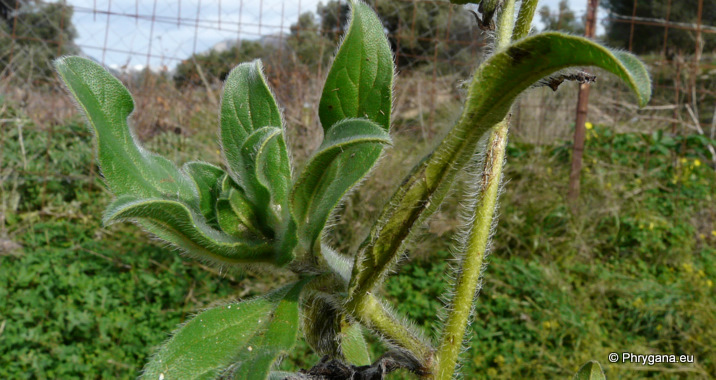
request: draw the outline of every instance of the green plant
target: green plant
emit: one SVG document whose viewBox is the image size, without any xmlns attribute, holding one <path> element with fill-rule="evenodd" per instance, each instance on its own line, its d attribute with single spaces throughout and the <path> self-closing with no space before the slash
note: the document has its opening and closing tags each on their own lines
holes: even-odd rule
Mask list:
<svg viewBox="0 0 716 380">
<path fill-rule="evenodd" d="M 58 72 L 84 112 L 97 137 L 99 163 L 109 188 L 117 197 L 105 212 L 104 223 L 132 220 L 151 233 L 202 260 L 230 267 L 282 268 L 296 274 L 296 281 L 261 297 L 204 310 L 180 328 L 150 360 L 143 377 L 152 379 L 229 377 L 253 379 L 294 377 L 285 373 L 271 372 L 276 359 L 293 349 L 302 324 L 304 338 L 316 352 L 337 360 L 320 368 L 371 373 L 404 368 L 422 377 L 446 379 L 454 375 L 493 227 L 507 139 L 510 107 L 517 96 L 542 78 L 572 66 L 595 65 L 616 74 L 634 90 L 643 106 L 650 97 L 650 82 L 644 66 L 629 53 L 612 52 L 587 39 L 550 32 L 527 37 L 537 1 L 523 0 L 517 21 L 513 20 L 515 0 L 489 1 L 483 11 L 497 14 L 495 52 L 475 70 L 461 118 L 430 155 L 417 164 L 384 208 L 366 240 L 352 257 L 335 251 L 322 236 L 339 201 L 367 175 L 391 141 L 389 137 L 394 69 L 392 56 L 379 19 L 366 4 L 352 1 L 351 21 L 326 80 L 318 111 L 324 134 L 323 143 L 295 177 L 285 141 L 282 116 L 257 61 L 240 65 L 227 76 L 220 117 L 224 169 L 204 162 L 189 162 L 179 169 L 173 163 L 138 146 L 126 122 L 134 106 L 129 92 L 98 64 L 74 56 L 55 61 Z M 471 171 L 470 200 L 463 208 L 464 222 L 453 294 L 439 341 L 436 345 L 395 315 L 376 290 L 404 252 L 416 230 L 436 211 L 463 170 Z M 389 350 L 372 364 L 363 335 L 367 332 L 386 340 Z"/>
</svg>

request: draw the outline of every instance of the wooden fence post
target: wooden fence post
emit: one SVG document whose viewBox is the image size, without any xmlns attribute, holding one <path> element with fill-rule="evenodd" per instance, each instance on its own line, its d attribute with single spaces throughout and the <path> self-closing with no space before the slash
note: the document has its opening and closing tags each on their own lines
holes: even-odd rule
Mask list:
<svg viewBox="0 0 716 380">
<path fill-rule="evenodd" d="M 586 131 L 585 124 L 587 116 L 587 112 L 589 91 L 589 83 L 582 83 L 580 87 L 578 98 L 575 124 L 575 128 L 573 150 L 567 198 L 573 209 L 576 207 L 576 200 L 578 199 L 580 190 L 580 176 Z M 588 0 L 587 12 L 587 16 L 585 28 L 585 37 L 591 38 L 595 35 L 596 19 L 596 11 L 600 0 Z"/>
</svg>

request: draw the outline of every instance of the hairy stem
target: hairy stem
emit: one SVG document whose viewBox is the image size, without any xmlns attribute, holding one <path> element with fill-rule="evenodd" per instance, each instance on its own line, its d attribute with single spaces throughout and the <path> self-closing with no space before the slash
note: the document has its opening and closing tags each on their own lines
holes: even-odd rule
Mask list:
<svg viewBox="0 0 716 380">
<path fill-rule="evenodd" d="M 469 321 L 475 297 L 479 289 L 481 274 L 490 239 L 490 235 L 498 200 L 498 193 L 501 179 L 509 126 L 509 115 L 491 130 L 481 170 L 474 207 L 470 212 L 473 216 L 463 247 L 463 255 L 455 285 L 454 294 L 450 304 L 447 318 L 436 357 L 436 380 L 451 379 L 462 347 L 466 329 Z M 504 4 L 498 23 L 496 50 L 506 47 L 511 41 L 514 22 L 514 8 L 515 0 L 507 0 Z"/>
<path fill-rule="evenodd" d="M 536 9 L 537 8 L 538 0 L 522 0 L 522 1 L 518 15 L 516 24 L 514 28 L 513 39 L 518 40 L 527 36 L 529 33 Z"/>
<path fill-rule="evenodd" d="M 380 300 L 370 293 L 363 297 L 359 298 L 354 298 L 346 305 L 346 309 L 350 314 L 361 322 L 365 326 L 380 333 L 386 339 L 393 344 L 409 352 L 419 364 L 419 368 L 408 368 L 415 372 L 421 374 L 430 372 L 432 366 L 435 349 L 428 344 L 426 340 L 421 337 L 406 326 L 392 314 Z"/>
<path fill-rule="evenodd" d="M 514 24 L 515 0 L 505 0 L 502 7 L 498 22 L 496 34 L 497 34 L 496 43 L 496 49 L 501 49 L 505 47 L 511 42 Z"/>
<path fill-rule="evenodd" d="M 471 100 L 480 89 L 476 83 L 472 83 L 463 113 L 455 126 L 432 154 L 415 167 L 386 206 L 368 238 L 363 244 L 356 258 L 349 288 L 349 298 L 358 297 L 357 303 L 363 295 L 371 292 L 403 250 L 415 226 L 419 226 L 435 212 L 446 196 L 457 174 L 468 162 L 474 152 L 476 141 L 493 126 L 476 125 L 475 112 Z M 510 14 L 514 14 L 514 0 L 508 0 L 503 9 L 510 8 Z M 510 36 L 498 35 L 498 41 L 509 40 Z M 513 23 L 513 16 L 505 22 Z"/>
<path fill-rule="evenodd" d="M 474 209 L 474 219 L 469 229 L 464 245 L 464 252 L 455 286 L 454 295 L 452 299 L 437 356 L 437 362 L 436 379 L 451 379 L 462 347 L 463 339 L 472 308 L 474 298 L 478 290 L 480 277 L 489 241 L 495 211 L 498 199 L 498 192 L 501 179 L 509 123 L 507 119 L 494 127 L 487 145 L 481 175 L 479 179 L 477 198 Z"/>
<path fill-rule="evenodd" d="M 482 90 L 477 80 L 473 79 L 462 115 L 455 126 L 431 155 L 422 161 L 412 172 L 399 188 L 382 212 L 378 221 L 357 254 L 349 287 L 349 302 L 360 303 L 365 294 L 370 294 L 403 251 L 416 226 L 420 225 L 434 213 L 447 195 L 457 175 L 473 157 L 478 140 L 497 123 L 487 123 L 478 117 L 481 111 L 475 101 Z M 509 43 L 514 22 L 514 0 L 506 0 L 500 15 L 497 39 L 497 50 L 501 49 Z"/>
</svg>

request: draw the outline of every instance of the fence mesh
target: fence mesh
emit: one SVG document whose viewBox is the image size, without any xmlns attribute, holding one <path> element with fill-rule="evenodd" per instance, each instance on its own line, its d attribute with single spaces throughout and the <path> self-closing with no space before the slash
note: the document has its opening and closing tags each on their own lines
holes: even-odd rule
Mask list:
<svg viewBox="0 0 716 380">
<path fill-rule="evenodd" d="M 98 174 L 90 151 L 79 147 L 92 139 L 79 120 L 74 106 L 63 92 L 48 62 L 64 54 L 83 54 L 106 65 L 127 84 L 135 98 L 136 111 L 132 116 L 137 135 L 152 148 L 180 161 L 199 158 L 218 163 L 219 151 L 194 148 L 215 143 L 216 114 L 221 92 L 220 81 L 232 66 L 248 59 L 263 58 L 271 84 L 283 106 L 296 157 L 305 157 L 321 140 L 315 111 L 330 58 L 340 39 L 348 12 L 346 2 L 289 1 L 277 0 L 245 1 L 198 0 L 74 1 L 0 0 L 0 122 L 2 126 L 0 165 L 3 196 L 2 222 L 21 205 L 15 194 L 23 187 L 32 187 L 38 207 L 44 210 L 58 188 L 96 186 Z M 716 98 L 715 11 L 708 1 L 662 1 L 634 0 L 629 9 L 601 9 L 602 21 L 622 25 L 630 37 L 624 48 L 642 54 L 654 77 L 654 100 L 645 109 L 638 109 L 625 88 L 600 71 L 599 80 L 590 100 L 589 121 L 613 126 L 615 130 L 661 130 L 673 134 L 695 133 L 714 139 Z M 491 36 L 478 28 L 470 8 L 432 0 L 368 0 L 384 22 L 398 68 L 394 117 L 395 133 L 416 135 L 426 142 L 450 125 L 464 97 L 463 83 L 487 52 Z M 577 86 L 564 85 L 554 94 L 548 87 L 537 88 L 520 98 L 513 113 L 513 135 L 538 145 L 569 137 L 574 120 Z M 660 40 L 660 50 L 644 52 L 641 47 L 646 38 Z M 677 19 L 676 14 L 696 14 L 695 19 Z M 690 41 L 694 48 L 686 50 L 684 41 Z M 79 161 L 70 157 L 88 155 Z M 577 11 L 577 20 L 585 15 Z"/>
</svg>

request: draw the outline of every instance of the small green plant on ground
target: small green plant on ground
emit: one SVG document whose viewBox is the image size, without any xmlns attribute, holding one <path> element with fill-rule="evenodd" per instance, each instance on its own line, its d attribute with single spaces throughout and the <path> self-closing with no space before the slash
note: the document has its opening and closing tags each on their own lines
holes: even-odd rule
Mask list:
<svg viewBox="0 0 716 380">
<path fill-rule="evenodd" d="M 518 19 L 514 20 L 515 0 L 481 2 L 482 28 L 496 26 L 494 53 L 476 69 L 469 85 L 468 96 L 460 119 L 430 155 L 417 164 L 387 203 L 363 244 L 350 254 L 335 251 L 323 237 L 337 204 L 368 174 L 390 142 L 390 128 L 394 63 L 380 20 L 364 2 L 351 1 L 351 21 L 327 77 L 318 111 L 324 134 L 323 143 L 295 176 L 285 140 L 282 116 L 257 61 L 240 65 L 227 76 L 220 115 L 223 168 L 203 162 L 189 162 L 180 169 L 171 162 L 140 147 L 126 123 L 135 105 L 128 91 L 102 67 L 83 58 L 67 57 L 55 62 L 58 72 L 84 112 L 97 138 L 98 158 L 103 177 L 116 198 L 106 209 L 104 223 L 131 221 L 196 258 L 224 267 L 274 268 L 293 273 L 295 281 L 260 297 L 207 309 L 186 323 L 158 350 L 144 369 L 143 377 L 153 379 L 233 377 L 245 379 L 304 378 L 329 373 L 380 377 L 401 367 L 423 378 L 449 379 L 454 375 L 490 241 L 506 149 L 510 107 L 517 96 L 543 78 L 573 66 L 595 65 L 613 73 L 628 84 L 643 106 L 650 97 L 650 82 L 644 66 L 631 54 L 611 51 L 587 39 L 552 32 L 527 36 L 538 1 L 522 0 Z M 444 325 L 437 340 L 433 342 L 398 316 L 376 290 L 399 260 L 421 225 L 438 209 L 462 171 L 470 172 L 469 200 L 463 207 L 464 226 L 457 250 L 458 261 Z M 303 375 L 275 371 L 275 362 L 295 346 L 300 330 L 312 350 L 327 357 Z M 378 359 L 370 359 L 365 334 L 381 338 L 389 347 Z M 580 373 L 592 371 L 593 365 L 586 365 Z"/>
</svg>

